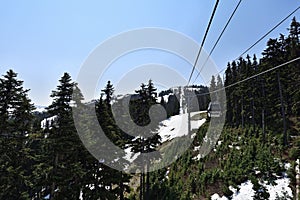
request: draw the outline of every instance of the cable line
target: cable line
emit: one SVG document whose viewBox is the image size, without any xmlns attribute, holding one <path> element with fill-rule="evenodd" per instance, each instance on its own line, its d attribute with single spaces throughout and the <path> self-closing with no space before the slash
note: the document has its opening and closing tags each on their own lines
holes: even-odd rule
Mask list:
<svg viewBox="0 0 300 200">
<path fill-rule="evenodd" d="M 299 6 L 288 15 L 277 24 L 265 34 L 260 38 L 252 45 L 243 52 L 240 56 L 233 60 L 234 61 L 238 60 L 240 58 L 255 46 L 260 42 L 267 36 L 272 32 L 285 21 L 292 15 L 300 9 L 300 6 Z M 216 74 L 215 75 L 219 74 L 226 69 L 228 68 L 226 67 L 225 67 Z M 208 83 L 207 81 L 206 85 Z"/>
<path fill-rule="evenodd" d="M 194 71 L 200 55 L 206 39 L 207 35 L 211 25 L 213 19 L 217 8 L 218 6 L 219 0 L 217 0 L 215 4 L 214 8 L 209 21 L 206 31 L 204 36 L 199 50 L 195 61 L 194 64 L 193 68 L 188 81 L 187 85 L 189 85 L 190 82 Z"/>
<path fill-rule="evenodd" d="M 223 29 L 214 45 L 209 54 L 204 63 L 201 67 L 196 77 L 193 82 L 193 85 L 199 76 L 203 68 L 212 54 L 214 50 L 222 36 L 230 22 L 234 15 L 240 5 L 242 1 L 243 0 L 240 0 L 232 13 L 226 24 Z"/>
<path fill-rule="evenodd" d="M 300 56 L 296 58 L 279 65 L 275 66 L 276 67 L 271 68 L 259 73 L 246 78 L 237 82 L 231 84 L 220 89 L 215 90 L 211 92 L 199 94 L 197 96 L 209 95 L 210 94 L 218 92 L 227 88 L 229 88 L 236 85 L 251 79 L 261 75 L 277 69 L 292 63 L 296 61 L 300 60 Z"/>
<path fill-rule="evenodd" d="M 257 44 L 262 40 L 274 30 L 279 26 L 292 15 L 300 8 L 300 6 L 298 7 L 292 12 L 282 20 L 275 26 L 264 35 L 259 39 L 252 45 L 247 49 L 238 57 L 234 60 L 238 60 L 240 58 L 246 53 L 250 50 Z"/>
</svg>

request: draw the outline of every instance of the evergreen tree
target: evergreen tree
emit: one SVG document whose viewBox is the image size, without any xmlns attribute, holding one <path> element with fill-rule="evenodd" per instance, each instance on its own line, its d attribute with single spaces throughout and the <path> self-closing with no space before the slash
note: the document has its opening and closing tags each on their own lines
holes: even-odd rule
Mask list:
<svg viewBox="0 0 300 200">
<path fill-rule="evenodd" d="M 79 180 L 82 175 L 81 164 L 78 159 L 82 149 L 82 145 L 76 131 L 72 117 L 72 98 L 74 85 L 69 74 L 68 73 L 64 73 L 60 80 L 56 90 L 52 91 L 51 97 L 53 98 L 53 102 L 47 109 L 50 114 L 56 117 L 49 134 L 48 140 L 49 140 L 48 146 L 49 164 L 52 168 L 49 179 L 51 183 L 50 197 L 56 199 L 61 199 L 65 198 L 72 199 L 78 199 L 80 194 L 80 187 Z"/>
<path fill-rule="evenodd" d="M 114 90 L 113 86 L 110 81 L 108 81 L 106 86 L 105 89 L 102 90 L 106 96 L 105 101 L 107 106 L 110 107 L 110 104 Z"/>
<path fill-rule="evenodd" d="M 211 95 L 210 93 L 211 101 L 213 102 L 217 101 L 217 96 L 216 92 L 213 92 L 217 90 L 216 79 L 215 81 L 215 76 L 212 76 L 210 84 L 210 91 Z"/>
<path fill-rule="evenodd" d="M 32 194 L 32 185 L 30 176 L 31 170 L 31 165 L 30 161 L 31 155 L 27 153 L 26 145 L 28 141 L 27 137 L 31 130 L 33 117 L 32 112 L 34 107 L 27 95 L 28 91 L 23 88 L 23 81 L 17 80 L 17 73 L 10 69 L 0 80 L 0 158 L 0 170 L 1 174 L 0 179 L 0 199 L 29 199 Z"/>
<path fill-rule="evenodd" d="M 143 156 L 144 153 L 148 153 L 156 151 L 156 147 L 160 144 L 161 137 L 156 132 L 158 127 L 158 123 L 161 117 L 154 114 L 153 117 L 157 117 L 157 119 L 152 119 L 157 123 L 152 123 L 152 126 L 147 128 L 146 127 L 142 129 L 142 132 L 138 133 L 138 137 L 134 139 L 131 145 L 133 153 L 142 153 L 137 159 L 140 164 L 140 169 L 142 169 L 140 179 L 140 199 L 148 199 L 149 195 L 150 186 L 149 167 L 151 161 L 148 160 L 149 158 Z M 130 102 L 131 113 L 133 120 L 136 124 L 140 126 L 144 126 L 149 125 L 151 121 L 148 113 L 149 113 L 150 108 L 156 104 L 156 89 L 153 84 L 153 83 L 150 79 L 147 85 L 143 84 L 141 85 L 141 89 L 136 91 L 139 97 L 135 100 Z M 145 170 L 146 172 L 146 182 L 145 179 Z M 153 159 L 159 158 L 158 154 L 158 157 Z"/>
<path fill-rule="evenodd" d="M 107 194 L 99 197 L 104 198 L 105 195 L 109 199 L 124 199 L 124 193 L 129 191 L 129 187 L 124 183 L 128 183 L 131 176 L 120 171 L 110 168 L 104 164 L 108 162 L 112 164 L 117 161 L 119 166 L 127 165 L 127 162 L 122 158 L 126 155 L 121 153 L 123 152 L 118 152 L 118 155 L 103 155 L 103 162 L 95 160 L 90 162 L 94 163 L 95 168 L 91 167 L 96 171 L 96 177 L 93 178 L 93 184 L 98 186 L 93 190 L 102 193 Z M 114 90 L 112 85 L 109 80 L 107 84 L 103 91 L 106 97 L 103 101 L 103 94 L 100 95 L 100 99 L 96 101 L 96 114 L 100 125 L 103 131 L 110 141 L 120 148 L 124 148 L 126 143 L 128 139 L 125 134 L 117 125 L 113 115 L 112 108 L 116 111 L 118 115 L 123 115 L 120 112 L 119 102 L 117 101 L 112 104 L 111 100 L 112 100 Z M 101 145 L 105 146 L 105 150 L 109 151 L 110 145 L 102 144 Z M 93 173 L 87 173 L 91 176 L 95 176 Z M 100 168 L 101 170 L 96 169 Z M 105 152 L 102 153 L 105 154 Z"/>
<path fill-rule="evenodd" d="M 0 133 L 5 134 L 12 133 L 16 133 L 20 135 L 24 135 L 26 131 L 30 130 L 31 122 L 33 117 L 32 112 L 34 107 L 27 95 L 29 91 L 24 89 L 22 85 L 24 81 L 17 80 L 17 74 L 13 70 L 9 70 L 0 80 L 0 122 L 1 120 L 0 129 Z"/>
</svg>

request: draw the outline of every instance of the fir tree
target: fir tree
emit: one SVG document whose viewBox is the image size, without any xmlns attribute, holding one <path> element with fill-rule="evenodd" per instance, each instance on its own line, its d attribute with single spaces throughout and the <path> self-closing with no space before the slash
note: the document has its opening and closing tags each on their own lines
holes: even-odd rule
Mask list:
<svg viewBox="0 0 300 200">
<path fill-rule="evenodd" d="M 113 86 L 110 81 L 108 81 L 106 86 L 105 89 L 102 90 L 102 93 L 103 91 L 106 96 L 105 101 L 105 102 L 107 106 L 110 106 L 110 104 L 114 90 Z"/>
<path fill-rule="evenodd" d="M 78 159 L 82 149 L 82 145 L 76 132 L 72 116 L 72 98 L 74 85 L 69 74 L 68 73 L 64 73 L 60 80 L 56 90 L 52 91 L 51 97 L 53 98 L 53 102 L 47 109 L 52 116 L 56 116 L 56 118 L 48 137 L 49 143 L 48 151 L 50 151 L 49 164 L 52 168 L 49 179 L 51 182 L 50 198 L 60 199 L 63 198 L 75 199 L 79 198 L 80 190 L 80 186 L 79 182 L 82 170 L 81 169 L 81 165 Z"/>
<path fill-rule="evenodd" d="M 31 165 L 30 161 L 32 157 L 27 151 L 26 145 L 28 141 L 27 137 L 31 130 L 33 115 L 32 116 L 33 105 L 27 95 L 28 91 L 23 88 L 23 81 L 17 80 L 17 73 L 10 69 L 0 80 L 0 158 L 0 169 L 1 173 L 0 182 L 0 199 L 29 199 L 32 194 L 32 185 L 30 176 L 31 170 Z"/>
<path fill-rule="evenodd" d="M 149 158 L 144 157 L 143 154 L 152 152 L 156 151 L 156 147 L 160 144 L 161 136 L 155 133 L 158 126 L 158 119 L 150 119 L 149 115 L 148 115 L 150 107 L 156 104 L 156 89 L 153 84 L 151 80 L 149 80 L 148 85 L 142 84 L 141 89 L 136 91 L 139 96 L 138 100 L 131 101 L 131 114 L 135 123 L 140 126 L 144 126 L 149 125 L 151 120 L 155 120 L 157 123 L 151 123 L 153 125 L 150 127 L 142 129 L 142 132 L 138 133 L 138 137 L 134 139 L 131 145 L 133 153 L 142 153 L 137 159 L 140 164 L 140 169 L 142 169 L 140 179 L 140 199 L 148 199 L 149 195 L 150 186 L 149 167 L 151 161 L 148 160 Z M 146 182 L 145 179 L 145 170 L 146 172 Z M 153 117 L 157 116 L 154 113 Z"/>
</svg>

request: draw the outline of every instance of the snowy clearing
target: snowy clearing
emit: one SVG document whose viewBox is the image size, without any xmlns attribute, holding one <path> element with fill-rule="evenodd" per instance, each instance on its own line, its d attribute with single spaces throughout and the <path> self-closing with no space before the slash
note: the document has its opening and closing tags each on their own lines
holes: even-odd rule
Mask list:
<svg viewBox="0 0 300 200">
<path fill-rule="evenodd" d="M 161 142 L 163 143 L 171 140 L 177 137 L 181 137 L 187 135 L 188 135 L 189 131 L 188 130 L 188 113 L 184 113 L 186 114 L 181 114 L 174 116 L 162 121 L 159 126 L 158 133 L 161 137 L 162 138 Z M 131 152 L 131 147 L 129 147 L 125 149 L 126 156 L 122 157 L 130 162 L 133 162 L 138 156 L 140 154 L 135 154 Z M 191 123 L 191 130 L 196 129 L 197 129 L 204 123 L 206 119 L 203 119 L 199 120 L 192 120 Z M 203 112 L 204 111 L 199 111 L 201 112 L 194 112 L 190 113 L 191 117 Z M 191 137 L 196 135 L 194 133 Z"/>
<path fill-rule="evenodd" d="M 188 135 L 189 131 L 188 130 L 188 114 L 186 113 L 184 114 L 182 114 L 170 117 L 170 118 L 161 122 L 160 125 L 158 132 L 162 138 L 162 143 L 173 139 L 177 137 L 181 137 L 185 135 Z M 196 129 L 197 129 L 204 123 L 206 119 L 200 119 L 202 120 L 191 121 L 191 130 Z M 201 112 L 193 112 L 192 114 L 191 112 L 191 117 L 200 113 Z"/>
</svg>

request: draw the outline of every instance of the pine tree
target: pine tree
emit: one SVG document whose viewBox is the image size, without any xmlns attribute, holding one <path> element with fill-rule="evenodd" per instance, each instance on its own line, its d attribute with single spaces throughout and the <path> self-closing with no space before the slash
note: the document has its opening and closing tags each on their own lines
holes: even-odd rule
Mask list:
<svg viewBox="0 0 300 200">
<path fill-rule="evenodd" d="M 210 84 L 210 91 L 211 95 L 210 93 L 211 101 L 213 102 L 217 101 L 217 97 L 218 99 L 216 92 L 213 92 L 217 90 L 217 84 L 216 86 L 215 76 L 212 76 Z"/>
<path fill-rule="evenodd" d="M 110 81 L 108 81 L 106 86 L 105 89 L 102 90 L 106 96 L 105 101 L 107 106 L 110 107 L 110 104 L 114 90 L 113 86 Z"/>
<path fill-rule="evenodd" d="M 144 158 L 144 154 L 156 151 L 156 147 L 160 144 L 161 136 L 155 133 L 158 127 L 159 117 L 161 116 L 152 115 L 152 117 L 157 117 L 157 119 L 150 119 L 148 114 L 151 107 L 156 104 L 156 89 L 153 83 L 150 79 L 147 85 L 143 84 L 141 85 L 141 89 L 136 91 L 139 97 L 138 99 L 130 102 L 131 114 L 135 123 L 140 126 L 145 126 L 150 124 L 151 120 L 155 120 L 156 123 L 151 123 L 152 125 L 151 127 L 142 129 L 142 132 L 138 133 L 138 137 L 134 139 L 131 145 L 133 153 L 142 153 L 137 159 L 140 165 L 141 172 L 140 179 L 140 199 L 148 199 L 149 195 L 150 185 L 149 168 L 151 163 L 146 156 Z M 145 179 L 145 170 L 146 172 L 146 182 Z M 153 159 L 159 158 L 159 155 L 156 156 L 158 157 Z"/>
<path fill-rule="evenodd" d="M 52 168 L 49 180 L 51 180 L 50 191 L 50 197 L 56 199 L 66 198 L 71 199 L 75 199 L 79 198 L 80 192 L 80 186 L 79 182 L 82 172 L 80 163 L 78 159 L 81 151 L 82 151 L 82 145 L 76 131 L 72 116 L 72 98 L 74 85 L 69 74 L 68 73 L 64 73 L 60 80 L 56 90 L 52 91 L 51 97 L 53 98 L 53 102 L 47 109 L 52 116 L 57 116 L 47 139 L 49 142 L 48 153 L 49 151 L 49 164 Z"/>
<path fill-rule="evenodd" d="M 289 94 L 291 94 L 291 98 L 289 98 L 290 102 L 289 101 L 290 105 L 288 108 L 290 107 L 293 115 L 300 115 L 300 91 L 294 88 L 299 88 L 300 86 L 300 62 L 298 61 L 294 63 L 289 65 L 290 71 L 289 77 L 291 77 L 287 80 L 290 80 L 288 89 L 287 89 Z M 300 39 L 299 41 L 300 33 L 300 23 L 296 21 L 296 20 L 295 16 L 292 20 L 289 30 L 289 34 L 287 39 L 286 40 L 287 45 L 286 48 L 287 48 L 288 60 L 293 59 L 300 55 Z"/>
<path fill-rule="evenodd" d="M 0 80 L 0 158 L 0 169 L 1 173 L 0 182 L 0 199 L 30 199 L 32 189 L 31 180 L 29 176 L 31 172 L 30 165 L 30 160 L 31 156 L 27 152 L 26 144 L 28 141 L 27 137 L 31 130 L 33 115 L 32 116 L 33 105 L 27 95 L 28 91 L 23 88 L 23 81 L 17 80 L 17 73 L 10 69 Z"/>
<path fill-rule="evenodd" d="M 225 91 L 222 79 L 219 74 L 217 77 L 216 88 L 217 92 L 216 93 L 218 101 L 220 104 L 221 110 L 224 111 L 225 109 L 226 104 L 225 99 Z"/>
<path fill-rule="evenodd" d="M 233 125 L 233 106 L 232 87 L 226 88 L 228 86 L 232 83 L 232 72 L 231 65 L 232 64 L 228 63 L 227 68 L 225 72 L 225 78 L 224 85 L 226 89 L 226 105 L 227 109 L 226 116 L 226 123 Z"/>
<path fill-rule="evenodd" d="M 22 85 L 24 81 L 17 80 L 17 74 L 13 70 L 9 70 L 3 77 L 0 81 L 0 122 L 1 120 L 0 129 L 0 133 L 5 134 L 14 132 L 20 135 L 24 135 L 26 131 L 30 131 L 30 123 L 33 117 L 32 112 L 34 107 L 27 95 L 29 91 L 24 89 Z"/>
<path fill-rule="evenodd" d="M 123 158 L 125 154 L 119 151 L 117 155 L 113 154 L 108 154 L 105 152 L 100 152 L 102 157 L 96 159 L 90 156 L 87 156 L 89 161 L 84 164 L 84 168 L 85 168 L 87 172 L 84 179 L 90 180 L 90 182 L 96 187 L 92 189 L 88 187 L 84 187 L 83 191 L 83 195 L 85 198 L 89 198 L 96 199 L 94 198 L 115 199 L 124 199 L 124 193 L 129 191 L 129 187 L 124 183 L 128 183 L 131 176 L 115 169 L 108 167 L 116 162 L 119 167 L 127 164 Z M 96 115 L 100 126 L 107 138 L 115 145 L 123 149 L 127 140 L 122 131 L 117 125 L 112 112 L 112 108 L 118 105 L 119 102 L 117 101 L 112 104 L 111 100 L 113 96 L 113 86 L 109 80 L 107 84 L 103 91 L 106 97 L 103 101 L 103 94 L 101 94 L 95 105 L 96 111 Z M 110 152 L 111 147 L 102 141 L 98 141 L 96 145 L 101 145 L 104 151 Z M 97 130 L 89 130 L 96 133 L 94 133 L 96 138 L 96 134 L 98 134 Z M 120 112 L 119 108 L 115 108 L 116 112 Z M 87 109 L 93 109 L 92 107 Z"/>
</svg>

